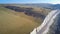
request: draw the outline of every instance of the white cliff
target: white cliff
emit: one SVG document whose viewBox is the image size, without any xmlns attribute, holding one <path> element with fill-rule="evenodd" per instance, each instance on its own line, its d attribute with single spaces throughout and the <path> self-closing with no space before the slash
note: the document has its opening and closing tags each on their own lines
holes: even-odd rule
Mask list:
<svg viewBox="0 0 60 34">
<path fill-rule="evenodd" d="M 48 30 L 49 32 L 49 28 L 54 22 L 54 20 L 60 12 L 60 11 L 56 10 L 54 10 L 50 12 L 46 17 L 41 25 L 33 30 L 30 34 L 47 34 Z"/>
</svg>

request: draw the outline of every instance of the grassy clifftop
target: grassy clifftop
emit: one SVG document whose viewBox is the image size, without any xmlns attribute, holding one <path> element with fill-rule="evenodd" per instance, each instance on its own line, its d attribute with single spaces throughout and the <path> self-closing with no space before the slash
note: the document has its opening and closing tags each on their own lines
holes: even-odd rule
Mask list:
<svg viewBox="0 0 60 34">
<path fill-rule="evenodd" d="M 38 23 L 35 22 L 33 17 L 25 15 L 22 11 L 21 13 L 15 12 L 11 10 L 1 7 L 0 10 L 0 34 L 29 34 L 30 30 L 31 32 L 33 28 L 38 26 Z"/>
<path fill-rule="evenodd" d="M 7 9 L 9 8 L 0 7 L 0 34 L 29 34 L 33 29 L 39 25 L 40 25 L 40 24 L 42 21 L 42 19 L 38 18 L 34 18 L 33 16 L 29 16 L 25 14 L 23 13 L 25 12 L 17 12 L 13 10 Z M 40 10 L 36 8 L 32 11 L 37 11 Z M 39 12 L 38 11 L 38 13 L 39 13 Z M 39 22 L 39 23 L 38 24 L 38 22 Z"/>
</svg>

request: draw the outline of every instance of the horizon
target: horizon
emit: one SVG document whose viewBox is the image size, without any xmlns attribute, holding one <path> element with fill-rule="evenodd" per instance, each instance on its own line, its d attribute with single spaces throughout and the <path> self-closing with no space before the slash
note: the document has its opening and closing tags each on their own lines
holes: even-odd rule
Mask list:
<svg viewBox="0 0 60 34">
<path fill-rule="evenodd" d="M 55 4 L 60 4 L 60 0 L 0 0 L 0 4 L 27 4 L 38 3 L 44 3 Z"/>
</svg>

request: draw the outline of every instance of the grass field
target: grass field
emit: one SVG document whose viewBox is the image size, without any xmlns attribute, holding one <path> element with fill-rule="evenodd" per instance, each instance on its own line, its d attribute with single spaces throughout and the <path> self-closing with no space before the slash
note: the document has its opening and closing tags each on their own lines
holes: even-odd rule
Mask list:
<svg viewBox="0 0 60 34">
<path fill-rule="evenodd" d="M 29 34 L 33 29 L 34 28 L 38 26 L 38 23 L 35 22 L 33 17 L 25 15 L 22 11 L 22 13 L 15 12 L 11 10 L 1 7 L 0 10 L 0 34 Z"/>
<path fill-rule="evenodd" d="M 22 12 L 16 12 L 12 10 L 2 7 L 0 7 L 0 34 L 29 34 L 32 30 L 38 26 L 39 26 L 42 21 L 42 19 L 38 19 L 40 18 L 36 19 L 34 17 L 26 15 Z M 35 7 L 34 11 L 36 9 Z M 39 10 L 39 9 L 38 8 L 38 10 Z M 45 13 L 45 15 L 46 15 L 46 14 Z"/>
</svg>

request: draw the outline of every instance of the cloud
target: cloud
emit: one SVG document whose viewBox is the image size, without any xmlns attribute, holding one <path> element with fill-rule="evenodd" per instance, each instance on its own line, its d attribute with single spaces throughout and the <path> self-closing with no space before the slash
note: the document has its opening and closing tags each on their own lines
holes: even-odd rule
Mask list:
<svg viewBox="0 0 60 34">
<path fill-rule="evenodd" d="M 48 3 L 55 4 L 60 4 L 60 0 L 52 0 L 54 1 Z"/>
</svg>

